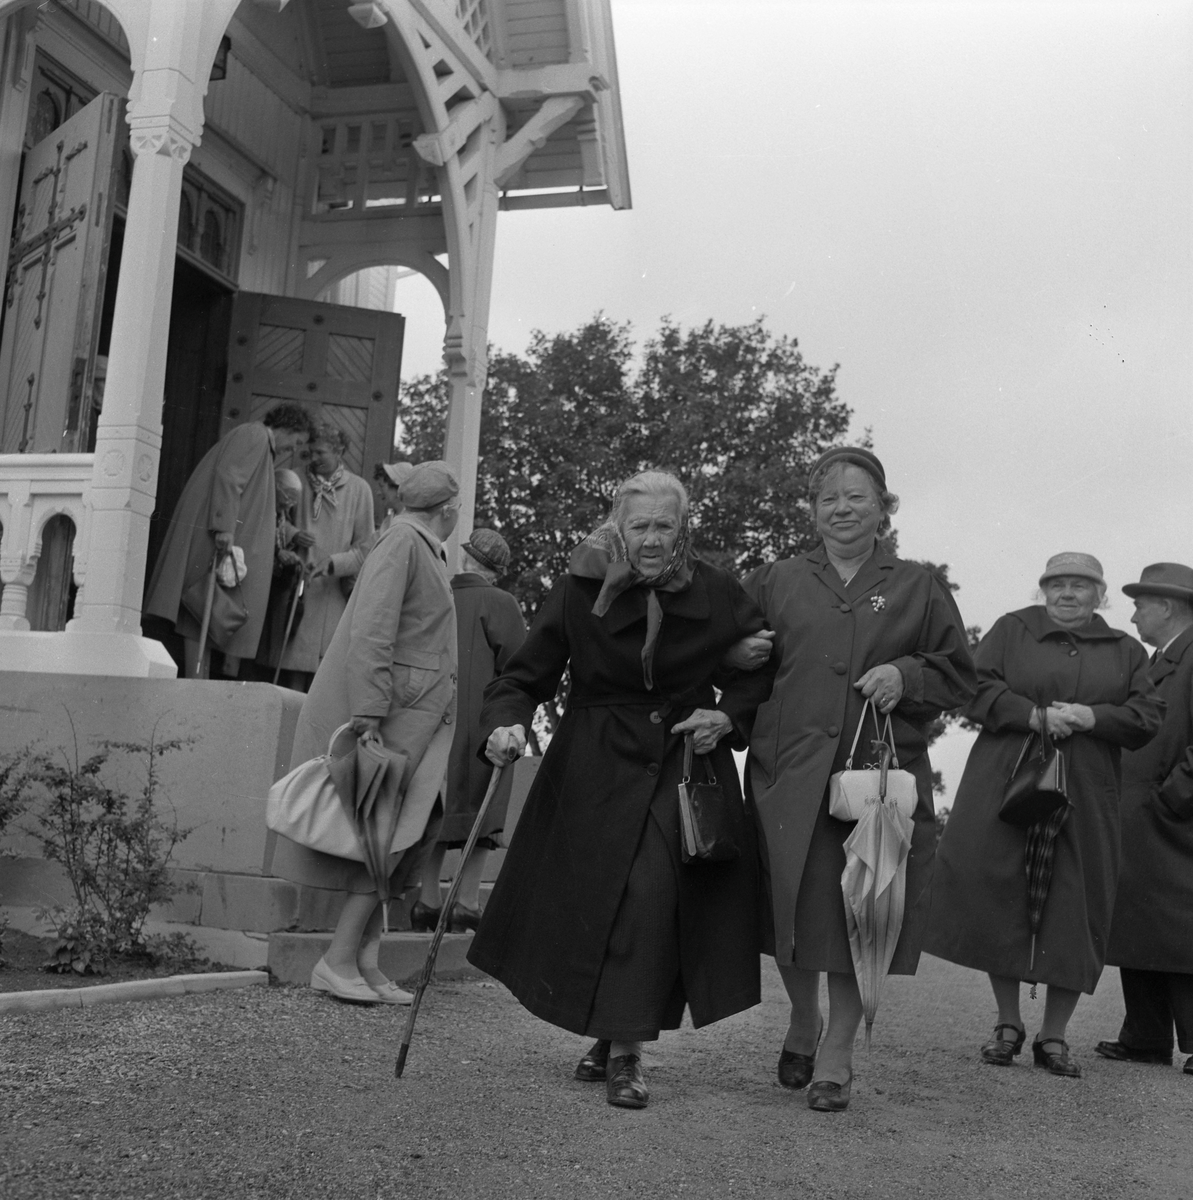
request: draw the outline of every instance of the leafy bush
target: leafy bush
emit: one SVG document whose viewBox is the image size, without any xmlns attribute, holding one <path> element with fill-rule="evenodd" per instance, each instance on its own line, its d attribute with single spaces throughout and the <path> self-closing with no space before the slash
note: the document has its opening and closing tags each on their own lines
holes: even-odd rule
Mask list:
<svg viewBox="0 0 1193 1200">
<path fill-rule="evenodd" d="M 46 912 L 58 939 L 45 968 L 54 972 L 105 973 L 108 962 L 121 957 L 155 957 L 143 930 L 152 905 L 169 901 L 181 888 L 170 879 L 169 868 L 175 848 L 191 831 L 163 818 L 158 807 L 161 757 L 191 744 L 193 739 L 156 740 L 156 730 L 148 743 L 100 740 L 97 752 L 81 762 L 76 738 L 73 760 L 62 750 L 59 759 L 46 753 L 28 753 L 22 768 L 23 794 L 32 804 L 33 825 L 27 830 L 40 844 L 45 859 L 62 863 L 72 887 L 73 904 Z M 115 751 L 144 757 L 144 783 L 138 795 L 130 797 L 105 778 L 105 768 Z"/>
</svg>

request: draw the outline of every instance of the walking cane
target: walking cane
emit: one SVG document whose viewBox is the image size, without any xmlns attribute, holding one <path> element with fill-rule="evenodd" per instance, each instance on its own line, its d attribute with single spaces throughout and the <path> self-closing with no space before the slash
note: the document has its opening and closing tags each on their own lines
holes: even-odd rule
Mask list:
<svg viewBox="0 0 1193 1200">
<path fill-rule="evenodd" d="M 461 853 L 460 866 L 457 870 L 441 912 L 412 1002 L 395 1066 L 395 1077 L 402 1077 L 415 1023 L 424 993 L 430 981 L 441 942 L 449 923 L 451 909 L 459 890 L 464 867 L 478 839 L 487 812 L 504 772 L 518 757 L 517 751 L 510 747 L 507 764 L 494 767 L 489 785 L 468 838 Z"/>
<path fill-rule="evenodd" d="M 279 653 L 279 661 L 273 676 L 273 685 L 277 685 L 286 648 L 290 639 L 298 604 L 305 589 L 306 575 L 304 571 L 300 576 L 290 605 L 282 643 Z"/>
<path fill-rule="evenodd" d="M 203 664 L 213 605 L 218 566 L 221 558 L 218 547 L 213 557 L 206 593 L 203 615 L 200 628 L 199 647 L 195 670 L 194 678 L 199 679 L 203 678 Z"/>
</svg>

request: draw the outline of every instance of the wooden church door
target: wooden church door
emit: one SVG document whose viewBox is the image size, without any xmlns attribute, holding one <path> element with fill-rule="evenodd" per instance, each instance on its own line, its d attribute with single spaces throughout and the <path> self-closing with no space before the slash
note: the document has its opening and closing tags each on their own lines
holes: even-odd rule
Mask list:
<svg viewBox="0 0 1193 1200">
<path fill-rule="evenodd" d="M 347 433 L 349 445 L 344 461 L 348 469 L 371 480 L 374 463 L 389 461 L 393 447 L 405 318 L 395 313 L 243 292 L 235 297 L 220 434 L 225 434 L 238 423 L 260 420 L 271 407 L 282 401 L 300 402 Z"/>
<path fill-rule="evenodd" d="M 27 152 L 3 302 L 5 307 L 0 355 L 0 452 L 71 452 L 85 448 L 98 333 L 112 215 L 112 175 L 118 138 L 123 134 L 119 97 L 102 93 Z"/>
</svg>

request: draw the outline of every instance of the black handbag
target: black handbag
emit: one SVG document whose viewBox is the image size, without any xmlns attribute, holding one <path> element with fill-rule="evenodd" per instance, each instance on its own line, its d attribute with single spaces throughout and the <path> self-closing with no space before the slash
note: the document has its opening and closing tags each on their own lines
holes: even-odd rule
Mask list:
<svg viewBox="0 0 1193 1200">
<path fill-rule="evenodd" d="M 707 783 L 692 783 L 694 743 L 693 734 L 685 736 L 683 776 L 678 788 L 681 831 L 681 857 L 683 862 L 727 862 L 740 857 L 744 814 L 742 806 L 726 796 L 714 773 L 708 756 L 703 756 Z"/>
<path fill-rule="evenodd" d="M 1046 710 L 1036 707 L 1040 726 L 1039 733 L 1030 733 L 1025 739 L 1014 768 L 1007 782 L 998 816 L 1000 820 L 1015 827 L 1024 828 L 1045 820 L 1068 803 L 1065 762 L 1060 750 L 1055 747 L 1047 731 Z"/>
<path fill-rule="evenodd" d="M 233 588 L 226 588 L 217 581 L 211 589 L 211 605 L 207 638 L 218 650 L 225 651 L 248 618 L 248 612 L 239 580 Z M 210 578 L 206 573 L 185 588 L 181 596 L 181 604 L 202 628 L 206 609 Z M 223 555 L 217 554 L 213 559 L 210 573 L 214 574 L 222 557 L 232 557 L 229 551 Z"/>
</svg>

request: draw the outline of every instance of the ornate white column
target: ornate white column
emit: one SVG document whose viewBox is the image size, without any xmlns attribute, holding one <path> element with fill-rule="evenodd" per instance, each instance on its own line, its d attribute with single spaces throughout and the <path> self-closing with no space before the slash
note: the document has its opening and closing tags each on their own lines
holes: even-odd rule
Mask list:
<svg viewBox="0 0 1193 1200">
<path fill-rule="evenodd" d="M 118 284 L 103 406 L 99 419 L 91 485 L 87 575 L 65 634 L 83 672 L 173 676 L 177 669 L 161 645 L 141 636 L 140 622 L 150 515 L 154 509 L 161 442 L 161 420 L 183 169 L 203 130 L 203 99 L 211 58 L 238 0 L 214 0 L 201 4 L 181 4 L 173 0 L 149 0 L 145 14 L 143 58 L 134 75 L 127 118 L 135 157 Z"/>
</svg>

